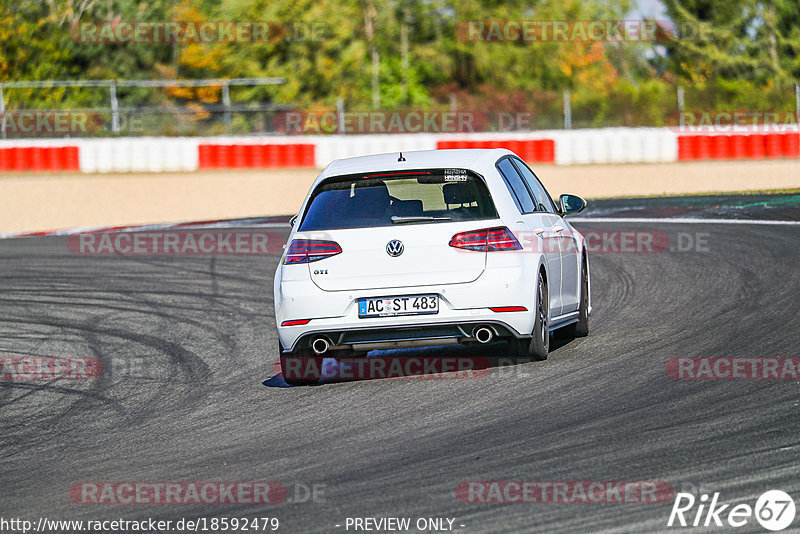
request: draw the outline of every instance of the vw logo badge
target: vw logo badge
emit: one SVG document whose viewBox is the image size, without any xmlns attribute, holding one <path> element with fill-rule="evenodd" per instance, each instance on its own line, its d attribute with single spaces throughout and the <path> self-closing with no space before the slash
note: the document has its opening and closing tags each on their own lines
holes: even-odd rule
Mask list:
<svg viewBox="0 0 800 534">
<path fill-rule="evenodd" d="M 400 240 L 394 239 L 389 242 L 386 247 L 386 251 L 390 256 L 395 257 L 399 256 L 403 253 L 404 249 L 404 245 Z"/>
</svg>

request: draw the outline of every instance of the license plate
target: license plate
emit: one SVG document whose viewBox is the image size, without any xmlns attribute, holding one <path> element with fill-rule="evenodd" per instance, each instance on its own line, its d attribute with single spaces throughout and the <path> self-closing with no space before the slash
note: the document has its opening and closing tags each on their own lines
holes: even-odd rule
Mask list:
<svg viewBox="0 0 800 534">
<path fill-rule="evenodd" d="M 437 314 L 439 306 L 439 299 L 437 295 L 423 295 L 419 296 L 413 296 L 359 299 L 359 318 L 378 317 L 386 317 L 412 315 Z"/>
</svg>

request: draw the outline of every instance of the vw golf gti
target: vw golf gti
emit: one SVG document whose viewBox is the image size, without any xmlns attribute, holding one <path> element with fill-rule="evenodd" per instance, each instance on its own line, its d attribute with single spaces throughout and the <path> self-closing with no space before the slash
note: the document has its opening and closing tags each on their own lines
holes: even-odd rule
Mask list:
<svg viewBox="0 0 800 534">
<path fill-rule="evenodd" d="M 275 313 L 279 336 L 279 351 L 284 378 L 290 384 L 305 384 L 317 381 L 324 357 L 342 357 L 377 349 L 506 341 L 511 358 L 541 360 L 548 356 L 550 334 L 559 328 L 568 336 L 587 336 L 591 308 L 589 263 L 583 237 L 563 217 L 582 211 L 587 203 L 577 195 L 562 195 L 556 204 L 531 169 L 513 152 L 503 149 L 457 149 L 385 154 L 335 160 L 319 174 L 295 219 L 274 280 Z"/>
</svg>

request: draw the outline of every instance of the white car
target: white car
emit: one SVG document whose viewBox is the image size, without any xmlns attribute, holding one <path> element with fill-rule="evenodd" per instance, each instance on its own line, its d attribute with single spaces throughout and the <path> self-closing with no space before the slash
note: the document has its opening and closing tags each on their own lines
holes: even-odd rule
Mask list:
<svg viewBox="0 0 800 534">
<path fill-rule="evenodd" d="M 293 223 L 274 281 L 274 304 L 284 379 L 292 385 L 317 381 L 323 357 L 337 357 L 376 349 L 508 341 L 511 358 L 542 360 L 549 354 L 549 334 L 559 328 L 571 336 L 587 336 L 591 301 L 588 257 L 583 238 L 563 217 L 583 210 L 586 204 L 580 196 L 562 195 L 557 205 L 528 166 L 515 153 L 504 149 L 456 149 L 383 154 L 332 161 L 318 176 Z"/>
</svg>

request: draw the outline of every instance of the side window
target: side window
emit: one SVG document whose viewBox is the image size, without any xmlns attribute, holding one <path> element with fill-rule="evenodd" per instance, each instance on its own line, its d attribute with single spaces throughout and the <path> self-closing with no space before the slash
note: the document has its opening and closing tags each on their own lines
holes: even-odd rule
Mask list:
<svg viewBox="0 0 800 534">
<path fill-rule="evenodd" d="M 503 158 L 497 163 L 497 167 L 501 173 L 521 213 L 530 213 L 536 210 L 536 206 L 531 196 L 520 175 L 514 166 L 508 158 Z"/>
<path fill-rule="evenodd" d="M 538 211 L 546 211 L 552 213 L 556 213 L 555 207 L 551 198 L 539 180 L 526 164 L 517 158 L 513 158 L 515 164 L 523 178 L 534 195 Z"/>
</svg>

